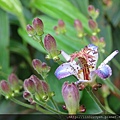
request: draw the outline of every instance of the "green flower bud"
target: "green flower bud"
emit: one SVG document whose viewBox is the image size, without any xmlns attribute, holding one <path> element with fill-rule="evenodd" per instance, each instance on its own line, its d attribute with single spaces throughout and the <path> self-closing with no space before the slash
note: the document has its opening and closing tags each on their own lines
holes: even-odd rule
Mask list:
<svg viewBox="0 0 120 120">
<path fill-rule="evenodd" d="M 34 18 L 33 23 L 33 27 L 35 30 L 37 34 L 37 35 L 42 36 L 44 34 L 43 29 L 44 25 L 43 27 L 43 23 L 42 20 L 38 18 Z"/>
<path fill-rule="evenodd" d="M 29 36 L 31 37 L 35 35 L 36 33 L 36 32 L 32 26 L 28 24 L 26 27 L 26 29 L 28 33 Z"/>
<path fill-rule="evenodd" d="M 49 56 L 46 58 L 50 58 L 54 59 L 58 58 L 58 56 L 60 53 L 61 52 L 57 50 L 57 47 L 56 42 L 54 38 L 54 37 L 49 34 L 47 34 L 44 39 L 44 43 L 45 49 L 49 52 Z"/>
<path fill-rule="evenodd" d="M 9 84 L 11 88 L 14 92 L 18 93 L 21 88 L 19 84 L 19 80 L 17 76 L 13 73 L 9 75 L 8 80 Z"/>
<path fill-rule="evenodd" d="M 5 95 L 6 99 L 10 98 L 11 96 L 15 96 L 14 95 L 7 81 L 3 80 L 0 82 L 0 88 L 3 94 Z"/>
</svg>

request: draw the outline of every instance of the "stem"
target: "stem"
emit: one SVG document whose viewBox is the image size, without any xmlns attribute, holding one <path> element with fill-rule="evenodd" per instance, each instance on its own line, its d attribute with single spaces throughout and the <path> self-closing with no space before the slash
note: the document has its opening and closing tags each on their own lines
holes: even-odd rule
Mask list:
<svg viewBox="0 0 120 120">
<path fill-rule="evenodd" d="M 105 108 L 110 112 L 113 114 L 115 114 L 110 108 L 108 104 L 108 102 L 106 98 L 104 98 L 105 104 Z"/>
<path fill-rule="evenodd" d="M 56 103 L 51 96 L 51 101 L 53 105 L 56 110 L 60 110 L 59 109 Z"/>
<path fill-rule="evenodd" d="M 51 112 L 45 110 L 44 109 L 37 106 L 36 108 L 35 106 L 24 103 L 14 98 L 11 98 L 11 100 L 17 104 L 19 104 L 20 105 L 31 109 L 35 109 L 43 113 L 46 113 L 47 114 Z"/>
<path fill-rule="evenodd" d="M 102 113 L 109 114 L 114 114 L 112 113 L 107 111 L 104 106 L 103 106 L 97 98 L 92 91 L 93 90 L 89 90 L 86 88 L 88 93 L 89 93 L 91 97 L 92 97 L 102 110 L 104 112 Z"/>
<path fill-rule="evenodd" d="M 54 113 L 59 114 L 66 114 L 62 112 L 54 109 L 46 104 L 42 102 L 38 101 L 35 99 L 34 99 L 37 104 L 42 106 L 46 108 L 48 110 Z"/>
</svg>

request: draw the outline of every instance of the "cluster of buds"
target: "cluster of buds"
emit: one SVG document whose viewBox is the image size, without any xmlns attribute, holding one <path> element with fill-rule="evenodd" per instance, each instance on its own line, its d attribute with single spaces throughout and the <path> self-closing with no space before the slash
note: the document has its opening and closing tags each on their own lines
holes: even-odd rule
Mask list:
<svg viewBox="0 0 120 120">
<path fill-rule="evenodd" d="M 44 46 L 46 50 L 47 50 L 49 54 L 46 56 L 46 59 L 51 59 L 51 58 L 55 61 L 59 60 L 58 54 L 59 56 L 60 52 L 61 51 L 57 50 L 57 47 L 56 42 L 54 38 L 54 37 L 49 34 L 47 34 L 44 39 Z"/>
<path fill-rule="evenodd" d="M 28 24 L 26 28 L 27 31 L 29 36 L 34 38 L 35 40 L 39 42 L 39 39 L 36 39 L 38 38 L 33 36 L 42 36 L 44 33 L 43 28 L 44 28 L 42 20 L 38 18 L 34 18 L 33 23 L 32 21 L 32 25 Z"/>
<path fill-rule="evenodd" d="M 41 80 L 37 77 L 35 75 L 31 75 L 30 78 L 26 79 L 25 78 L 24 84 L 24 88 L 25 90 L 23 94 L 23 97 L 27 100 L 32 104 L 34 104 L 36 100 L 44 102 L 48 101 L 53 95 L 54 97 L 54 93 L 52 91 L 51 93 L 48 85 L 45 81 Z"/>
<path fill-rule="evenodd" d="M 77 36 L 80 38 L 84 37 L 86 34 L 84 32 L 83 26 L 80 20 L 76 19 L 75 21 L 74 19 L 74 26 L 77 32 Z"/>
<path fill-rule="evenodd" d="M 89 5 L 88 8 L 88 13 L 91 18 L 95 20 L 98 16 L 99 14 L 99 10 L 98 9 L 94 9 L 96 8 L 92 5 Z"/>
<path fill-rule="evenodd" d="M 82 104 L 81 107 L 79 104 L 80 100 L 80 96 L 79 91 L 77 87 L 74 83 L 69 84 L 68 82 L 64 82 L 63 86 L 62 87 L 62 95 L 64 99 L 65 103 L 65 106 L 62 107 L 67 110 L 68 110 L 69 114 L 73 114 L 72 115 L 77 113 L 80 112 L 85 112 L 86 111 L 85 106 L 84 108 Z"/>
<path fill-rule="evenodd" d="M 95 20 L 90 19 L 88 22 L 88 24 L 90 28 L 92 31 L 92 35 L 96 35 L 99 31 L 100 33 L 100 28 L 99 30 L 97 22 L 93 21 Z"/>
<path fill-rule="evenodd" d="M 97 46 L 99 47 L 100 52 L 104 53 L 106 51 L 104 49 L 106 45 L 104 38 L 102 36 L 100 39 L 96 36 L 91 36 L 91 38 L 90 38 L 92 43 Z"/>
<path fill-rule="evenodd" d="M 42 62 L 38 59 L 33 59 L 32 63 L 33 67 L 37 72 L 39 74 L 44 78 L 48 77 L 47 76 L 47 74 L 50 70 L 50 67 L 44 62 Z"/>
<path fill-rule="evenodd" d="M 14 74 L 13 73 L 9 75 L 8 80 L 9 81 L 3 80 L 0 82 L 0 88 L 1 94 L 5 96 L 6 99 L 8 99 L 15 96 L 17 94 L 19 94 L 19 92 L 22 88 L 22 81 L 18 79 L 18 77 Z"/>
<path fill-rule="evenodd" d="M 66 33 L 66 29 L 65 24 L 63 20 L 59 20 L 58 23 L 58 25 L 53 27 L 55 28 L 54 29 L 57 35 L 60 34 L 65 34 Z"/>
</svg>

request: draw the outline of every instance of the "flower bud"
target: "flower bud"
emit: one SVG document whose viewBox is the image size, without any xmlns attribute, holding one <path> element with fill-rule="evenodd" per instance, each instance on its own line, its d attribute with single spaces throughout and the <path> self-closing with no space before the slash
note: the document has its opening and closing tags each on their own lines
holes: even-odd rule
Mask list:
<svg viewBox="0 0 120 120">
<path fill-rule="evenodd" d="M 38 18 L 34 18 L 33 23 L 33 27 L 35 30 L 37 34 L 37 35 L 42 36 L 44 34 L 43 29 L 44 25 L 43 27 L 43 23 L 42 20 Z"/>
<path fill-rule="evenodd" d="M 77 31 L 78 37 L 83 37 L 84 36 L 84 32 L 82 24 L 80 20 L 76 19 L 74 22 L 74 26 Z"/>
<path fill-rule="evenodd" d="M 99 14 L 99 10 L 97 8 L 96 11 L 93 5 L 89 5 L 88 8 L 88 14 L 94 19 L 96 19 L 97 18 Z"/>
<path fill-rule="evenodd" d="M 43 72 L 42 71 L 42 62 L 38 59 L 33 59 L 32 64 L 34 69 L 39 73 Z"/>
<path fill-rule="evenodd" d="M 30 92 L 31 94 L 34 93 L 35 93 L 35 86 L 34 82 L 30 79 L 29 78 L 25 80 L 24 83 L 24 88 L 25 90 Z"/>
<path fill-rule="evenodd" d="M 34 29 L 31 25 L 28 24 L 26 28 L 27 31 L 29 36 L 31 37 L 35 35 L 36 33 Z"/>
<path fill-rule="evenodd" d="M 66 31 L 65 24 L 63 20 L 59 20 L 58 23 L 58 28 L 60 33 L 65 33 Z"/>
<path fill-rule="evenodd" d="M 89 5 L 88 8 L 88 12 L 91 17 L 92 13 L 93 15 L 95 11 L 95 9 L 93 5 Z"/>
<path fill-rule="evenodd" d="M 68 82 L 65 82 L 62 87 L 62 95 L 64 99 L 66 105 L 67 111 L 68 109 L 69 114 L 76 114 L 79 110 L 79 104 L 80 98 L 79 91 L 77 87 L 74 83 L 69 84 Z"/>
<path fill-rule="evenodd" d="M 48 73 L 50 71 L 50 67 L 48 66 L 47 65 L 44 61 L 42 64 L 42 69 L 44 73 Z"/>
<path fill-rule="evenodd" d="M 18 93 L 20 89 L 19 82 L 19 81 L 18 77 L 14 74 L 13 73 L 9 75 L 8 80 L 10 86 L 12 90 L 13 90 Z"/>
<path fill-rule="evenodd" d="M 43 63 L 39 60 L 37 59 L 33 59 L 32 64 L 35 70 L 45 78 L 46 76 L 47 78 L 47 74 L 50 70 L 50 68 L 44 61 Z"/>
<path fill-rule="evenodd" d="M 90 19 L 88 23 L 90 28 L 93 32 L 93 36 L 94 35 L 98 34 L 96 33 L 100 31 L 98 28 L 98 26 L 96 22 L 91 19 L 91 21 Z"/>
<path fill-rule="evenodd" d="M 54 37 L 49 34 L 47 34 L 44 39 L 44 43 L 45 49 L 49 52 L 50 56 L 49 54 L 48 58 L 53 58 L 53 59 L 57 58 L 60 53 L 61 52 L 57 50 L 56 42 L 54 38 Z"/>
<path fill-rule="evenodd" d="M 27 91 L 24 91 L 23 94 L 23 98 L 27 100 L 30 98 L 31 98 L 31 94 Z"/>
<path fill-rule="evenodd" d="M 5 96 L 6 98 L 7 99 L 12 96 L 14 96 L 14 94 L 13 94 L 11 89 L 7 81 L 3 80 L 0 82 L 0 88 Z"/>
</svg>

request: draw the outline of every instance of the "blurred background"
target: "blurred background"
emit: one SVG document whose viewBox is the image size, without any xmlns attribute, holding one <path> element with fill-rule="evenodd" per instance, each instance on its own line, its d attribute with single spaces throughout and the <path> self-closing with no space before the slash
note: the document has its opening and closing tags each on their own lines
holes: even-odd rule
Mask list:
<svg viewBox="0 0 120 120">
<path fill-rule="evenodd" d="M 0 80 L 7 80 L 10 73 L 14 73 L 23 81 L 31 75 L 36 74 L 40 78 L 41 78 L 34 70 L 31 63 L 32 59 L 37 58 L 45 62 L 50 66 L 51 66 L 51 70 L 49 74 L 49 83 L 52 91 L 54 91 L 56 95 L 55 95 L 54 99 L 58 104 L 62 111 L 63 99 L 61 93 L 61 87 L 64 81 L 68 80 L 69 81 L 75 81 L 76 79 L 72 77 L 65 78 L 59 82 L 54 75 L 54 71 L 59 65 L 52 60 L 45 60 L 46 52 L 36 41 L 29 37 L 26 31 L 26 24 L 32 24 L 33 18 L 39 17 L 43 21 L 44 25 L 44 36 L 49 33 L 56 39 L 57 45 L 59 50 L 63 50 L 69 54 L 72 54 L 73 52 L 81 50 L 85 46 L 92 42 L 90 38 L 92 36 L 92 32 L 88 25 L 88 21 L 90 18 L 88 12 L 88 5 L 94 5 L 95 9 L 99 9 L 99 15 L 97 19 L 98 27 L 100 30 L 97 37 L 103 37 L 106 44 L 103 51 L 100 51 L 100 54 L 98 64 L 105 58 L 113 51 L 117 49 L 120 51 L 120 11 L 120 0 L 60 0 L 7 0 L 0 0 Z M 94 92 L 104 106 L 109 106 L 115 113 L 120 114 L 120 96 L 119 92 L 120 86 L 120 54 L 119 54 L 109 63 L 113 70 L 113 73 L 109 80 L 103 81 L 97 78 L 98 81 L 104 84 L 100 91 Z M 0 96 L 0 114 L 7 113 L 9 114 L 14 113 L 36 113 L 36 111 L 25 108 L 18 105 L 14 103 L 9 100 L 7 100 L 2 96 Z M 85 90 L 81 94 L 81 104 L 85 105 L 87 109 L 86 113 L 89 114 L 95 113 L 99 113 L 100 111 L 99 107 L 89 95 Z M 74 19 L 79 19 L 82 23 L 84 31 L 87 35 L 83 38 L 79 38 L 76 31 L 74 27 Z M 61 33 L 57 34 L 53 27 L 58 24 L 58 20 L 63 20 L 65 24 L 66 33 L 64 34 Z M 21 101 L 26 102 L 21 95 L 19 98 Z"/>
</svg>

